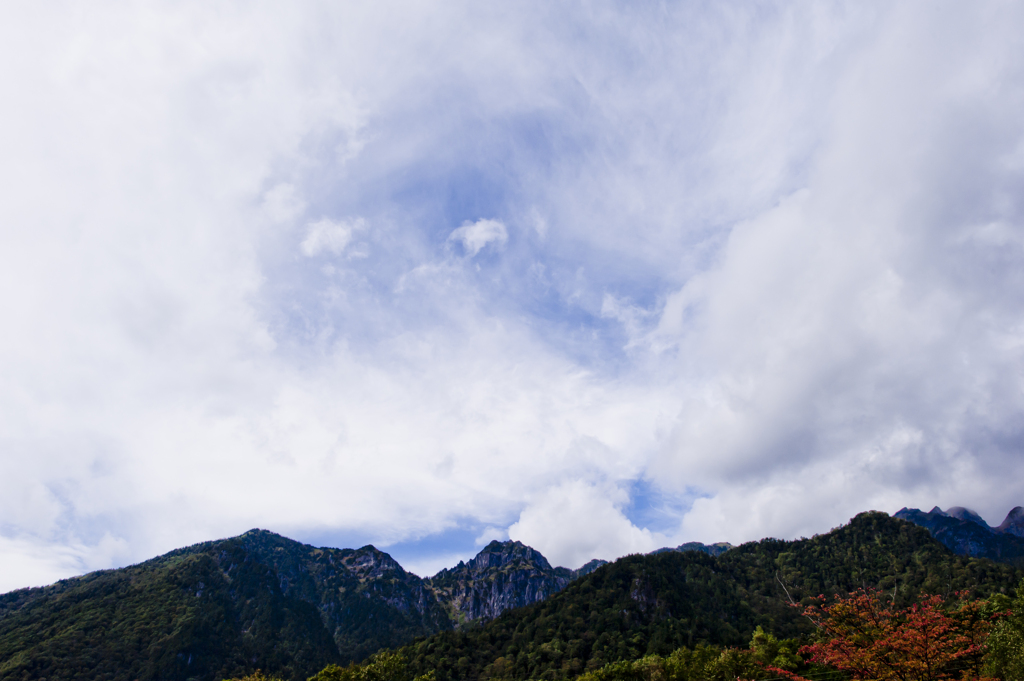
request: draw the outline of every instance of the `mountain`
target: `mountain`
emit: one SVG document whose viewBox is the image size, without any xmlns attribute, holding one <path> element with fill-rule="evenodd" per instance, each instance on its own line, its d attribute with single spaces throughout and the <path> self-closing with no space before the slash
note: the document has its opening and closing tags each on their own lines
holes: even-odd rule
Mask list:
<svg viewBox="0 0 1024 681">
<path fill-rule="evenodd" d="M 438 681 L 497 679 L 566 679 L 614 661 L 637 659 L 649 653 L 666 654 L 675 648 L 703 643 L 745 646 L 758 625 L 782 637 L 808 634 L 813 627 L 792 604 L 806 604 L 819 594 L 844 593 L 867 586 L 885 589 L 898 604 L 908 604 L 920 594 L 967 590 L 980 597 L 997 592 L 1011 593 L 1024 573 L 1014 567 L 952 553 L 923 528 L 876 511 L 858 515 L 847 525 L 815 538 L 790 541 L 767 539 L 738 546 L 716 557 L 701 551 L 668 551 L 647 555 L 632 555 L 597 569 L 546 600 L 507 612 L 482 626 L 444 632 L 414 642 L 401 650 L 415 675 L 433 671 Z"/>
<path fill-rule="evenodd" d="M 305 679 L 329 663 L 357 661 L 380 649 L 397 647 L 415 639 L 542 599 L 564 587 L 576 574 L 564 568 L 553 568 L 541 554 L 517 542 L 492 543 L 468 563 L 426 580 L 407 572 L 387 554 L 369 546 L 358 549 L 315 548 L 263 530 L 253 530 L 238 537 L 194 545 L 125 569 L 101 571 L 39 589 L 23 589 L 0 596 L 0 679 L 74 678 L 74 669 L 89 669 L 89 678 L 132 679 L 222 679 L 262 668 L 289 679 Z"/>
<path fill-rule="evenodd" d="M 655 550 L 651 554 L 657 554 L 667 552 L 699 551 L 712 556 L 718 556 L 733 548 L 733 545 L 727 542 L 719 542 L 714 544 L 708 545 L 698 542 L 688 542 L 674 548 L 667 547 Z"/>
<path fill-rule="evenodd" d="M 577 569 L 573 571 L 574 578 L 578 578 L 584 576 L 605 565 L 609 564 L 609 561 L 598 559 L 593 559 Z"/>
<path fill-rule="evenodd" d="M 434 670 L 438 681 L 491 678 L 567 678 L 585 669 L 700 642 L 743 646 L 758 624 L 782 637 L 806 633 L 810 626 L 790 603 L 868 585 L 886 589 L 901 604 L 920 594 L 969 589 L 979 595 L 1011 590 L 1023 574 L 1012 566 L 953 554 L 921 527 L 875 512 L 859 515 L 846 526 L 824 535 L 794 542 L 768 539 L 735 547 L 716 557 L 702 550 L 672 550 L 652 555 L 634 555 L 606 565 L 595 560 L 577 571 L 554 568 L 537 551 L 517 542 L 491 543 L 473 559 L 425 580 L 407 572 L 387 554 L 369 546 L 358 549 L 316 548 L 258 529 L 238 537 L 194 545 L 128 568 L 96 572 L 49 586 L 0 594 L 0 679 L 218 680 L 262 670 L 292 681 L 305 679 L 330 663 L 345 664 L 381 649 L 401 646 L 415 673 Z"/>
<path fill-rule="evenodd" d="M 1024 567 L 1024 510 L 1019 506 L 1010 511 L 1003 523 L 995 528 L 990 527 L 975 511 L 961 507 L 953 507 L 944 511 L 937 507 L 928 512 L 906 508 L 901 509 L 893 516 L 912 522 L 925 528 L 939 541 L 957 554 L 991 559 Z"/>
<path fill-rule="evenodd" d="M 967 508 L 958 506 L 954 506 L 946 510 L 944 514 L 950 517 L 975 523 L 986 529 L 992 529 L 977 512 Z M 942 513 L 941 509 L 934 507 L 932 512 L 937 512 Z"/>
</svg>

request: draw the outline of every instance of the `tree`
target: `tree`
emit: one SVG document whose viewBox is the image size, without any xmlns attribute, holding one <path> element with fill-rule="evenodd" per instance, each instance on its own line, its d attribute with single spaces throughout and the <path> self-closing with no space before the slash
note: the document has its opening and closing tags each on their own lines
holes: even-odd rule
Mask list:
<svg viewBox="0 0 1024 681">
<path fill-rule="evenodd" d="M 235 681 L 283 681 L 277 677 L 271 677 L 265 676 L 261 670 L 256 670 L 253 674 L 234 680 Z M 224 681 L 230 681 L 229 679 Z"/>
<path fill-rule="evenodd" d="M 989 653 L 986 659 L 986 672 L 998 678 L 1011 679 L 1024 679 L 1024 579 L 1017 588 L 1016 598 L 1011 602 L 1009 598 L 1001 595 L 992 599 L 994 609 L 1004 612 L 1006 616 L 995 627 L 987 642 Z"/>
<path fill-rule="evenodd" d="M 779 641 L 773 634 L 764 631 L 762 627 L 758 625 L 752 637 L 750 648 L 756 662 L 763 666 L 792 672 L 798 668 L 803 662 L 797 651 L 799 647 L 795 640 L 788 639 Z"/>
<path fill-rule="evenodd" d="M 982 601 L 964 601 L 960 593 L 949 603 L 942 596 L 931 596 L 906 608 L 896 608 L 882 592 L 861 590 L 826 604 L 823 596 L 804 612 L 817 625 L 820 641 L 799 649 L 811 662 L 829 666 L 849 674 L 855 679 L 878 681 L 934 681 L 948 679 L 981 680 L 985 640 L 992 628 L 992 618 L 985 614 Z M 791 678 L 800 678 L 779 668 L 778 671 Z"/>
<path fill-rule="evenodd" d="M 401 654 L 389 651 L 382 651 L 373 655 L 365 662 L 359 665 L 353 664 L 343 667 L 333 664 L 329 665 L 307 681 L 409 681 L 411 676 L 408 670 L 407 661 Z M 433 671 L 416 677 L 413 681 L 435 681 Z"/>
</svg>

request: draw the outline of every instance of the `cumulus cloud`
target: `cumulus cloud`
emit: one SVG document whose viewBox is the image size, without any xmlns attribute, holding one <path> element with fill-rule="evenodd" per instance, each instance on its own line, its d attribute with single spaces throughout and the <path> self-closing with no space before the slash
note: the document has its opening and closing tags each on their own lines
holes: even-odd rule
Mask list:
<svg viewBox="0 0 1024 681">
<path fill-rule="evenodd" d="M 262 526 L 303 539 L 392 547 L 464 530 L 466 543 L 415 558 L 427 570 L 506 532 L 566 566 L 693 539 L 738 541 L 821 532 L 866 508 L 966 504 L 997 520 L 1021 500 L 1023 283 L 1021 190 L 1024 167 L 1020 11 L 1014 4 L 866 3 L 648 8 L 595 2 L 582 9 L 540 3 L 479 8 L 457 3 L 296 4 L 274 8 L 185 2 L 133 8 L 9 5 L 0 10 L 0 78 L 14 95 L 1 113 L 0 314 L 11 331 L 0 340 L 0 554 L 14 566 L 0 590 L 143 559 L 174 547 Z M 650 528 L 632 506 L 637 480 L 674 500 L 675 522 Z"/>
<path fill-rule="evenodd" d="M 616 557 L 634 553 L 645 553 L 668 544 L 667 538 L 635 526 L 621 510 L 630 499 L 624 491 L 608 484 L 596 484 L 583 480 L 571 480 L 542 491 L 522 512 L 518 520 L 509 529 L 509 536 L 536 548 L 554 564 L 577 568 L 596 557 L 609 556 Z"/>
<path fill-rule="evenodd" d="M 460 227 L 452 231 L 448 239 L 461 242 L 464 250 L 470 257 L 476 256 L 484 247 L 491 243 L 504 246 L 508 239 L 507 229 L 501 221 L 490 219 L 482 219 L 475 222 L 466 222 Z"/>
<path fill-rule="evenodd" d="M 508 528 L 492 527 L 487 527 L 475 538 L 475 543 L 480 546 L 488 545 L 491 541 L 505 541 L 509 539 Z"/>
</svg>

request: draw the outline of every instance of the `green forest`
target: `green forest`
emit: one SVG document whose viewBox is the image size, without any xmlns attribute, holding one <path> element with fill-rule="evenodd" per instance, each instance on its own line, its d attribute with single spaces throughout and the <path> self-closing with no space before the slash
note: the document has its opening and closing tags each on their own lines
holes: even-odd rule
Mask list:
<svg viewBox="0 0 1024 681">
<path fill-rule="evenodd" d="M 1024 678 L 1024 581 L 1020 582 L 1015 600 L 999 592 L 981 599 L 964 592 L 945 597 L 935 594 L 900 607 L 891 593 L 866 588 L 850 594 L 815 598 L 802 612 L 813 624 L 810 633 L 783 640 L 758 626 L 745 646 L 728 647 L 701 643 L 693 647 L 679 647 L 666 654 L 651 653 L 610 662 L 576 676 L 577 681 L 716 681 L 759 680 L 820 681 L 846 679 L 869 679 L 877 681 L 934 681 L 944 679 L 972 680 Z M 328 666 L 308 681 L 436 681 L 435 669 L 417 675 L 402 652 L 380 652 L 361 665 Z M 513 679 L 511 667 L 497 662 L 487 669 L 486 679 Z M 539 678 L 556 678 L 549 669 Z M 252 675 L 248 681 L 266 679 L 261 675 Z"/>
</svg>

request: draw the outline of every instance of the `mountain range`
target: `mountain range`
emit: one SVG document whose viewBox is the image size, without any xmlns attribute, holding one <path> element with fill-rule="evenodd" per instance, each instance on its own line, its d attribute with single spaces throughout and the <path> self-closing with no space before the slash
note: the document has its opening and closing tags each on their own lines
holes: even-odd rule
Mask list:
<svg viewBox="0 0 1024 681">
<path fill-rule="evenodd" d="M 491 542 L 474 558 L 425 580 L 404 570 L 392 557 L 370 545 L 359 549 L 315 548 L 258 528 L 234 538 L 193 545 L 128 568 L 96 572 L 41 588 L 19 590 L 0 596 L 0 678 L 7 679 L 14 670 L 32 670 L 29 679 L 49 676 L 48 661 L 80 657 L 101 668 L 107 659 L 132 658 L 133 678 L 191 678 L 195 670 L 202 678 L 214 670 L 219 679 L 257 663 L 288 672 L 359 660 L 380 649 L 399 646 L 415 638 L 493 618 L 505 611 L 547 598 L 607 561 L 594 560 L 579 569 L 553 568 L 539 552 L 517 541 Z"/>
<path fill-rule="evenodd" d="M 1011 510 L 999 526 L 993 528 L 975 511 L 962 507 L 952 507 L 944 511 L 937 506 L 927 513 L 916 509 L 903 508 L 893 516 L 906 520 L 926 528 L 939 541 L 957 554 L 991 559 L 1024 567 L 1024 508 L 1018 506 Z"/>
<path fill-rule="evenodd" d="M 737 546 L 690 543 L 608 563 L 596 560 L 575 571 L 553 566 L 537 551 L 518 542 L 492 542 L 472 559 L 425 579 L 407 572 L 387 554 L 369 545 L 360 549 L 315 548 L 260 529 L 234 538 L 197 544 L 127 568 L 96 572 L 43 587 L 0 594 L 0 679 L 162 679 L 215 681 L 261 669 L 291 680 L 303 680 L 328 664 L 362 660 L 377 650 L 401 648 L 415 673 L 433 671 L 438 680 L 497 678 L 567 678 L 597 665 L 700 642 L 743 645 L 758 625 L 784 636 L 804 634 L 807 627 L 792 604 L 817 595 L 869 585 L 892 590 L 895 598 L 911 599 L 917 594 L 970 588 L 980 595 L 1013 589 L 1023 573 L 1015 567 L 955 554 L 916 525 L 875 512 L 858 515 L 848 525 L 815 538 L 791 542 L 769 539 Z"/>
</svg>

